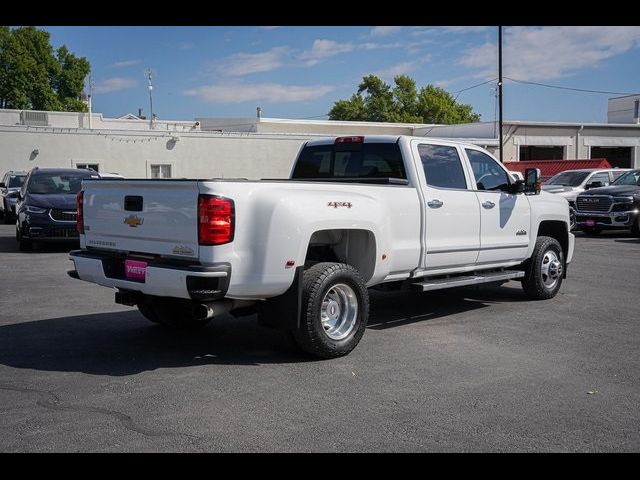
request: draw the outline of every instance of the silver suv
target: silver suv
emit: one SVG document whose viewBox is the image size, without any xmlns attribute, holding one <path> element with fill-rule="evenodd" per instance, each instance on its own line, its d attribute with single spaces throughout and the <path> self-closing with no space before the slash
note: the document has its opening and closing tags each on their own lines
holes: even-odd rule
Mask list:
<svg viewBox="0 0 640 480">
<path fill-rule="evenodd" d="M 562 196 L 569 202 L 571 215 L 572 229 L 575 225 L 575 211 L 576 207 L 575 203 L 577 195 L 592 188 L 603 187 L 607 186 L 619 177 L 632 169 L 628 168 L 616 168 L 612 169 L 588 169 L 566 170 L 555 175 L 545 182 L 542 186 L 542 190 Z"/>
</svg>

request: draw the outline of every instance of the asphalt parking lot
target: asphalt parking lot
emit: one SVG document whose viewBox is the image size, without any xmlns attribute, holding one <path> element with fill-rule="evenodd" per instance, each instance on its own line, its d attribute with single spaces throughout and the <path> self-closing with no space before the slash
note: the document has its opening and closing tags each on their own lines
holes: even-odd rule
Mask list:
<svg viewBox="0 0 640 480">
<path fill-rule="evenodd" d="M 65 246 L 51 246 L 40 252 L 18 252 L 13 227 L 0 225 L 0 451 L 435 451 L 640 451 L 640 240 L 621 233 L 606 233 L 594 239 L 577 234 L 574 262 L 558 297 L 546 302 L 527 301 L 515 281 L 502 287 L 428 293 L 372 293 L 372 318 L 362 342 L 349 356 L 329 361 L 316 361 L 295 352 L 277 332 L 258 327 L 254 317 L 224 317 L 197 334 L 169 332 L 147 321 L 134 309 L 113 304 L 113 291 L 69 278 L 65 272 L 71 267 Z"/>
</svg>

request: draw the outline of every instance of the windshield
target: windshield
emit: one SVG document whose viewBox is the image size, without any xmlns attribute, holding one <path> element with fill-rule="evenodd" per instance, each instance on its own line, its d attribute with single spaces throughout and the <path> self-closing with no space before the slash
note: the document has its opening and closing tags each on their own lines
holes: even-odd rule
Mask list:
<svg viewBox="0 0 640 480">
<path fill-rule="evenodd" d="M 566 171 L 555 175 L 544 184 L 549 185 L 570 186 L 572 187 L 579 186 L 585 179 L 588 176 L 589 172 L 571 171 Z"/>
<path fill-rule="evenodd" d="M 23 183 L 26 176 L 27 175 L 11 175 L 7 186 L 8 188 L 12 188 L 21 187 Z"/>
<path fill-rule="evenodd" d="M 28 187 L 28 192 L 34 194 L 75 194 L 80 191 L 82 179 L 92 177 L 87 173 L 80 173 L 76 174 L 40 174 L 32 176 L 31 180 Z"/>
<path fill-rule="evenodd" d="M 637 170 L 628 172 L 620 177 L 611 184 L 613 185 L 640 185 L 640 170 Z"/>
</svg>

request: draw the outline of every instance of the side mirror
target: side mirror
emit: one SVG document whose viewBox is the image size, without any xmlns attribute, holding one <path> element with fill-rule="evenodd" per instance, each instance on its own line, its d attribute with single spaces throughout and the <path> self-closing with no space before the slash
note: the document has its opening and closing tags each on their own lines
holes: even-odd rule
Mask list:
<svg viewBox="0 0 640 480">
<path fill-rule="evenodd" d="M 518 179 L 514 181 L 509 185 L 508 193 L 516 194 L 524 192 L 525 188 L 525 184 L 524 180 Z"/>
<path fill-rule="evenodd" d="M 6 186 L 4 182 L 0 182 L 0 188 L 6 188 Z"/>
<path fill-rule="evenodd" d="M 541 172 L 540 169 L 534 168 L 529 168 L 525 170 L 524 191 L 527 194 L 532 194 L 536 195 L 540 193 L 541 186 L 540 183 Z"/>
<path fill-rule="evenodd" d="M 600 181 L 594 181 L 589 183 L 585 186 L 585 190 L 587 190 L 593 188 L 598 188 L 604 186 L 602 182 Z"/>
</svg>

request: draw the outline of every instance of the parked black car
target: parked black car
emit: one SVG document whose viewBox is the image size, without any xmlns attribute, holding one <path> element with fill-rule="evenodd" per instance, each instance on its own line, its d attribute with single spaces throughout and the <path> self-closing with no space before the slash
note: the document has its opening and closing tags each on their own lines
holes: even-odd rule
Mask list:
<svg viewBox="0 0 640 480">
<path fill-rule="evenodd" d="M 10 171 L 0 178 L 0 216 L 3 217 L 5 225 L 15 222 L 15 206 L 17 201 L 18 193 L 26 177 L 27 172 L 17 171 Z"/>
<path fill-rule="evenodd" d="M 80 191 L 82 180 L 86 178 L 100 178 L 94 170 L 78 169 L 42 168 L 36 168 L 30 171 L 19 193 L 16 209 L 17 216 L 16 229 L 16 239 L 19 243 L 20 250 L 30 250 L 34 241 L 78 241 L 78 233 L 76 229 L 77 214 L 76 207 L 76 195 Z"/>
<path fill-rule="evenodd" d="M 578 227 L 588 234 L 598 234 L 604 229 L 630 229 L 634 235 L 640 236 L 640 170 L 632 170 L 623 175 L 607 187 L 595 188 L 579 194 L 576 199 L 576 222 Z"/>
</svg>

